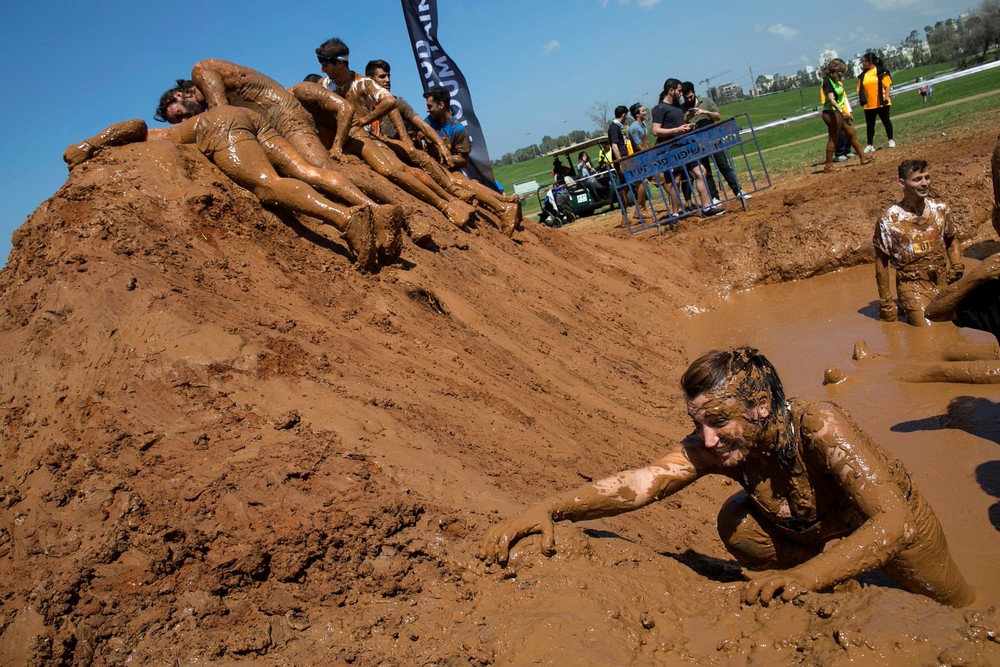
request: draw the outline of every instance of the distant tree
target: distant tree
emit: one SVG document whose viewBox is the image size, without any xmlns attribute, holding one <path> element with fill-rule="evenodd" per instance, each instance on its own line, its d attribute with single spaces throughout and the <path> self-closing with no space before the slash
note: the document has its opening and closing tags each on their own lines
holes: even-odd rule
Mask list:
<svg viewBox="0 0 1000 667">
<path fill-rule="evenodd" d="M 600 101 L 594 103 L 587 112 L 587 116 L 599 130 L 606 131 L 611 121 L 611 106 L 609 102 L 605 101 Z"/>
<path fill-rule="evenodd" d="M 937 21 L 928 34 L 927 38 L 932 62 L 947 62 L 955 59 L 957 55 L 956 34 L 958 28 L 954 19 L 949 19 L 945 21 Z"/>
<path fill-rule="evenodd" d="M 962 22 L 962 28 L 957 41 L 958 50 L 963 59 L 976 59 L 980 61 L 985 60 L 986 55 L 992 46 L 1000 44 L 1000 0 L 982 0 L 978 8 Z"/>
</svg>

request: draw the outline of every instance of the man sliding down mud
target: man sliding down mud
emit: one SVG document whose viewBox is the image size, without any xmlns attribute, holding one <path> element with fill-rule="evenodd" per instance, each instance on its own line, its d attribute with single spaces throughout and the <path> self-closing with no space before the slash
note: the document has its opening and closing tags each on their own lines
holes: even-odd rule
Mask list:
<svg viewBox="0 0 1000 667">
<path fill-rule="evenodd" d="M 881 567 L 903 588 L 953 606 L 968 606 L 976 596 L 953 562 L 940 524 L 903 465 L 873 442 L 841 407 L 825 401 L 787 400 L 774 367 L 756 349 L 747 347 L 710 352 L 693 362 L 680 380 L 695 430 L 653 464 L 616 475 L 545 500 L 489 530 L 482 545 L 486 559 L 507 562 L 511 545 L 528 534 L 540 533 L 543 553 L 554 553 L 554 521 L 594 519 L 632 511 L 673 494 L 703 476 L 720 473 L 738 482 L 744 489 L 728 500 L 718 515 L 718 530 L 727 548 L 741 564 L 756 571 L 742 589 L 743 602 L 768 604 L 773 599 L 791 600 L 807 591 L 822 591 L 862 573 Z"/>
<path fill-rule="evenodd" d="M 377 206 L 334 172 L 310 167 L 287 140 L 282 137 L 257 113 L 249 109 L 224 105 L 204 111 L 198 102 L 185 99 L 168 105 L 168 118 L 178 123 L 167 129 L 149 131 L 142 120 L 133 120 L 115 124 L 93 137 L 66 149 L 63 157 L 71 170 L 106 147 L 154 139 L 195 144 L 219 169 L 236 183 L 254 193 L 262 202 L 280 205 L 292 211 L 317 218 L 341 231 L 355 257 L 358 268 L 364 271 L 374 270 L 380 259 L 385 264 L 398 258 L 402 247 L 401 224 L 402 210 L 397 206 Z M 361 203 L 348 210 L 323 197 L 312 186 Z M 280 177 L 275 167 L 286 173 L 293 173 L 300 178 Z M 185 107 L 183 112 L 175 107 Z"/>
</svg>

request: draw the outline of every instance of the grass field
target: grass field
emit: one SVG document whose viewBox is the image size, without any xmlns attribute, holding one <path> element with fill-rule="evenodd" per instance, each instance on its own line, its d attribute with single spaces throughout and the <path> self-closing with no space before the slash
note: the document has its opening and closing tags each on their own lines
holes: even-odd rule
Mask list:
<svg viewBox="0 0 1000 667">
<path fill-rule="evenodd" d="M 998 70 L 994 69 L 936 84 L 932 101 L 924 103 L 916 90 L 893 96 L 892 113 L 896 141 L 901 144 L 918 141 L 941 134 L 957 123 L 964 125 L 995 116 L 1000 110 L 1000 94 L 990 94 L 998 91 L 997 84 Z M 822 162 L 826 128 L 818 113 L 813 117 L 757 132 L 757 138 L 768 170 L 772 176 Z M 756 127 L 778 119 L 803 114 L 801 99 L 811 108 L 810 100 L 819 105 L 820 94 L 818 85 L 800 91 L 795 90 L 738 102 L 720 107 L 723 118 L 747 112 Z M 513 183 L 533 178 L 543 185 L 551 183 L 552 157 L 540 157 L 532 160 L 497 168 L 494 175 L 508 193 L 513 193 Z M 893 80 L 899 85 L 912 82 L 918 77 L 930 77 L 949 70 L 946 66 L 939 64 L 899 72 Z M 864 113 L 859 109 L 855 111 L 856 126 L 861 142 L 865 142 Z M 535 199 L 531 196 L 525 203 L 524 215 L 533 215 L 538 209 Z M 879 124 L 876 130 L 876 145 L 885 145 L 884 132 Z M 985 93 L 989 95 L 962 102 L 960 106 L 952 103 Z M 596 164 L 596 147 L 588 151 Z"/>
</svg>

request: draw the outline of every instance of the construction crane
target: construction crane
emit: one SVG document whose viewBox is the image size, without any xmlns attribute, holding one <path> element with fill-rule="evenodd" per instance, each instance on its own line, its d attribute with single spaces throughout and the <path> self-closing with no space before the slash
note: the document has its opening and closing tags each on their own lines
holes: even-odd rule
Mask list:
<svg viewBox="0 0 1000 667">
<path fill-rule="evenodd" d="M 699 81 L 699 84 L 705 84 L 711 98 L 715 102 L 715 96 L 712 92 L 710 83 L 712 79 L 715 79 L 725 74 L 729 73 L 732 69 L 719 73 L 715 74 L 703 80 Z"/>
</svg>

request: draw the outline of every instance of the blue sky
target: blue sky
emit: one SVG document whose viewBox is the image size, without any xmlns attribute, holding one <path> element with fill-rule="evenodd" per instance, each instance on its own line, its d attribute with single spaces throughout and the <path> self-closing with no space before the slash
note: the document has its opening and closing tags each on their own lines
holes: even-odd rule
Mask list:
<svg viewBox="0 0 1000 667">
<path fill-rule="evenodd" d="M 845 4 L 804 0 L 680 2 L 664 0 L 439 0 L 438 40 L 466 75 L 492 157 L 576 129 L 593 129 L 586 113 L 596 102 L 653 104 L 664 79 L 671 76 L 696 82 L 709 78 L 714 85 L 729 80 L 749 88 L 750 74 L 791 73 L 818 60 L 819 52 L 832 47 L 843 56 L 902 40 L 910 31 L 959 14 L 978 4 L 977 0 L 859 0 Z M 289 86 L 317 68 L 313 49 L 328 37 L 339 36 L 350 46 L 352 67 L 360 70 L 369 59 L 382 58 L 393 64 L 393 90 L 420 109 L 420 85 L 398 0 L 271 1 L 136 3 L 132 6 L 107 0 L 30 2 L 11 0 L 0 7 L 0 23 L 4 28 L 0 50 L 9 92 L 24 92 L 24 98 L 4 104 L 0 116 L 5 132 L 4 160 L 0 164 L 0 264 L 6 264 L 13 232 L 34 209 L 61 186 L 67 175 L 61 156 L 66 146 L 92 135 L 119 119 L 142 118 L 150 123 L 159 95 L 201 58 L 221 58 L 252 67 Z"/>
</svg>

